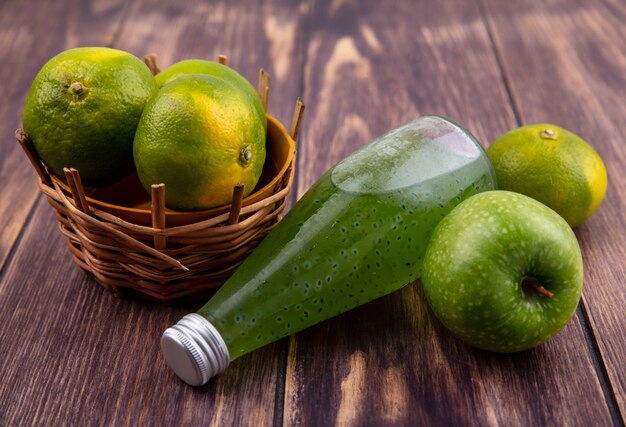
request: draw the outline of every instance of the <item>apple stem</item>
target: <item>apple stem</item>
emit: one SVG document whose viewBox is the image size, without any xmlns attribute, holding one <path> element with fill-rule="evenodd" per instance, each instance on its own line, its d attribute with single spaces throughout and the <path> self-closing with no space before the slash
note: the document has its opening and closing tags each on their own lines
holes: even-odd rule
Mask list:
<svg viewBox="0 0 626 427">
<path fill-rule="evenodd" d="M 530 284 L 530 285 L 534 292 L 538 294 L 548 298 L 553 298 L 555 294 L 551 292 L 546 289 L 542 286 L 535 284 Z"/>
</svg>

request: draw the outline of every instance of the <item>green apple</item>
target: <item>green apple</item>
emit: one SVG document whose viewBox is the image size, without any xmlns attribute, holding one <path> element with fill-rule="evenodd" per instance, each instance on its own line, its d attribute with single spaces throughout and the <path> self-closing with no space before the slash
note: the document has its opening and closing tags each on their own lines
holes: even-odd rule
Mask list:
<svg viewBox="0 0 626 427">
<path fill-rule="evenodd" d="M 432 310 L 445 326 L 461 339 L 478 348 L 498 352 L 516 352 L 536 346 L 559 332 L 573 316 L 581 296 L 583 276 L 582 256 L 576 237 L 565 220 L 553 210 L 529 197 L 516 193 L 504 191 L 489 191 L 472 196 L 455 207 L 437 226 L 428 245 L 424 263 L 423 287 Z"/>
</svg>

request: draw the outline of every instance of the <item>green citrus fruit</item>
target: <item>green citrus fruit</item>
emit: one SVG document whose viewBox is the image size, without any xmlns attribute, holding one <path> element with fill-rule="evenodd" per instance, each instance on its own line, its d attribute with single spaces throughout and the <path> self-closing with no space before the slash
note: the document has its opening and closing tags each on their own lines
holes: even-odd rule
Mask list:
<svg viewBox="0 0 626 427">
<path fill-rule="evenodd" d="M 256 89 L 251 85 L 249 81 L 233 69 L 227 66 L 217 62 L 194 59 L 177 62 L 156 75 L 155 79 L 159 87 L 181 76 L 193 74 L 206 74 L 216 76 L 226 80 L 244 92 L 249 98 L 254 105 L 254 107 L 261 117 L 264 127 L 266 127 L 266 121 L 265 112 L 263 105 Z"/>
<path fill-rule="evenodd" d="M 23 112 L 23 127 L 41 159 L 54 173 L 62 175 L 64 166 L 78 169 L 85 185 L 103 185 L 120 180 L 134 169 L 132 147 L 135 130 L 146 101 L 157 89 L 153 76 L 145 64 L 130 53 L 102 47 L 86 47 L 67 50 L 57 55 L 47 62 L 39 72 L 32 83 Z"/>
<path fill-rule="evenodd" d="M 181 210 L 205 209 L 229 203 L 232 197 L 233 187 L 239 183 L 244 184 L 244 195 L 248 195 L 254 188 L 261 174 L 265 158 L 265 130 L 262 122 L 250 100 L 241 90 L 221 78 L 208 75 L 190 75 L 180 77 L 165 85 L 147 103 L 138 126 L 134 142 L 134 157 L 138 175 L 147 191 L 152 184 L 165 183 L 166 206 Z"/>
<path fill-rule="evenodd" d="M 497 177 L 499 189 L 522 193 L 539 201 L 556 211 L 573 227 L 582 223 L 598 208 L 605 194 L 607 185 L 607 176 L 605 167 L 601 158 L 591 146 L 578 136 L 566 130 L 551 124 L 534 124 L 515 129 L 501 136 L 487 149 L 487 153 L 493 164 Z"/>
</svg>

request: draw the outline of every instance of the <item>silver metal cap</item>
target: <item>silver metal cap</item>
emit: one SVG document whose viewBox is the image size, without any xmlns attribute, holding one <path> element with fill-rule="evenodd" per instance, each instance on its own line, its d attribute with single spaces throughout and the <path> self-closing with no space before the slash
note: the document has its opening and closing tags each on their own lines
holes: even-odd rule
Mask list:
<svg viewBox="0 0 626 427">
<path fill-rule="evenodd" d="M 213 377 L 224 371 L 228 367 L 230 359 L 228 350 L 222 337 L 212 324 L 207 319 L 195 313 L 185 316 L 176 324 L 165 331 L 161 339 L 161 348 L 168 364 L 180 378 L 188 384 L 194 386 L 204 385 Z"/>
</svg>

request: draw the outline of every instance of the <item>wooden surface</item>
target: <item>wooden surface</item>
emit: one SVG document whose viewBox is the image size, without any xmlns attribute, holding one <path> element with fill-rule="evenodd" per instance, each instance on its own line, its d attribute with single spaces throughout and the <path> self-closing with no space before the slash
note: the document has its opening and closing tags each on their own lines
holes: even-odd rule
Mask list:
<svg viewBox="0 0 626 427">
<path fill-rule="evenodd" d="M 619 0 L 519 0 L 361 1 L 169 2 L 153 0 L 33 1 L 6 0 L 0 3 L 0 354 L 0 425 L 581 425 L 623 425 L 626 412 L 626 182 L 624 178 L 626 117 L 626 3 Z M 466 125 L 486 146 L 497 136 L 523 123 L 550 122 L 566 127 L 591 142 L 605 161 L 609 176 L 608 194 L 597 213 L 576 230 L 585 262 L 583 300 L 572 322 L 557 337 L 533 350 L 511 355 L 498 355 L 476 350 L 456 340 L 436 321 L 426 304 L 419 281 L 393 294 L 236 360 L 227 371 L 202 388 L 191 388 L 181 383 L 165 365 L 157 345 L 162 331 L 198 305 L 159 305 L 112 298 L 72 262 L 50 208 L 37 191 L 35 173 L 13 139 L 30 81 L 45 61 L 65 48 L 99 44 L 127 50 L 138 56 L 157 51 L 162 67 L 183 58 L 216 58 L 219 53 L 228 54 L 230 64 L 254 83 L 260 66 L 273 76 L 268 110 L 288 125 L 295 99 L 302 94 L 308 106 L 299 142 L 294 202 L 332 164 L 374 137 L 417 116 L 430 113 L 447 115 Z"/>
</svg>

